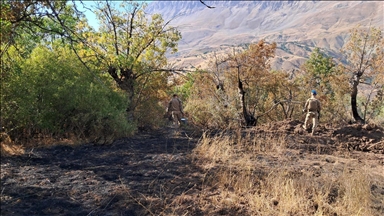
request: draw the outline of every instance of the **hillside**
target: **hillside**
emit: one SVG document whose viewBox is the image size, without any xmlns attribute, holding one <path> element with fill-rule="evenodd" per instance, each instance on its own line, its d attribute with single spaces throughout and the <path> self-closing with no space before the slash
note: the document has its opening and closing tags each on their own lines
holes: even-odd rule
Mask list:
<svg viewBox="0 0 384 216">
<path fill-rule="evenodd" d="M 179 28 L 183 37 L 179 44 L 179 52 L 174 55 L 170 56 L 170 60 L 181 66 L 205 67 L 209 57 L 206 55 L 214 51 L 228 52 L 232 47 L 251 43 L 264 39 L 269 42 L 278 42 L 277 56 L 272 63 L 273 69 L 283 69 L 287 70 L 298 67 L 309 55 L 313 47 L 318 47 L 331 56 L 339 57 L 339 51 L 345 42 L 350 29 L 358 25 L 367 26 L 371 23 L 375 27 L 384 27 L 383 3 L 379 1 L 345 1 L 341 2 L 335 1 L 205 1 L 206 5 L 214 6 L 214 9 L 209 9 L 198 1 L 155 1 L 150 3 L 147 9 L 148 13 L 161 13 L 166 20 L 172 20 L 171 25 Z"/>
</svg>

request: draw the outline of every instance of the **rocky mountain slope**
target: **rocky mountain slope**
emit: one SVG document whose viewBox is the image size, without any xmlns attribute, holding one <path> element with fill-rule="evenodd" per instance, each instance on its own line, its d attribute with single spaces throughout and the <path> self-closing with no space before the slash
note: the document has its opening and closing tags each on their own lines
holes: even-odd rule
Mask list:
<svg viewBox="0 0 384 216">
<path fill-rule="evenodd" d="M 380 1 L 203 1 L 208 5 L 216 8 L 210 9 L 198 1 L 154 1 L 149 4 L 147 9 L 148 13 L 161 13 L 166 20 L 172 20 L 171 25 L 179 28 L 183 37 L 179 44 L 179 52 L 169 58 L 179 66 L 206 67 L 209 56 L 213 51 L 222 52 L 227 52 L 234 46 L 241 46 L 264 39 L 269 42 L 278 42 L 277 56 L 272 63 L 273 68 L 287 70 L 298 67 L 308 56 L 314 47 L 318 47 L 331 56 L 339 57 L 339 52 L 347 37 L 350 29 L 359 25 L 366 26 L 371 25 L 382 28 L 384 27 L 384 4 Z"/>
</svg>

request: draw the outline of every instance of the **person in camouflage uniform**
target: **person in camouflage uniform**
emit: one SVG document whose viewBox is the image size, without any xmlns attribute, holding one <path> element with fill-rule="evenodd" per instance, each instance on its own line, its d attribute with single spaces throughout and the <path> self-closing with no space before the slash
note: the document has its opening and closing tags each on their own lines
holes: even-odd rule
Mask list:
<svg viewBox="0 0 384 216">
<path fill-rule="evenodd" d="M 174 123 L 177 126 L 181 125 L 181 120 L 184 115 L 182 103 L 180 99 L 179 99 L 177 94 L 174 94 L 172 98 L 169 102 L 168 109 L 168 115 L 173 117 L 172 118 Z"/>
<path fill-rule="evenodd" d="M 316 98 L 317 92 L 314 90 L 312 90 L 311 93 L 311 98 L 309 98 L 306 102 L 304 106 L 303 113 L 305 112 L 307 113 L 303 127 L 306 131 L 309 128 L 310 120 L 312 120 L 312 133 L 310 134 L 314 135 L 316 127 L 317 127 L 319 118 L 320 118 L 321 105 L 319 100 Z"/>
</svg>

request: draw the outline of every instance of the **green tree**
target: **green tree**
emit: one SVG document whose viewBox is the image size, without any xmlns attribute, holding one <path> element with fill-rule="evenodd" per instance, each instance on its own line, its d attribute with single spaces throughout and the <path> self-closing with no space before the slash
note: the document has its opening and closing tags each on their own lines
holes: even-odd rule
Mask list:
<svg viewBox="0 0 384 216">
<path fill-rule="evenodd" d="M 190 74 L 191 77 L 189 81 L 190 86 L 188 90 L 189 94 L 188 100 L 186 102 L 184 111 L 190 114 L 191 118 L 190 120 L 196 125 L 207 128 L 223 128 L 227 127 L 233 123 L 233 119 L 240 117 L 237 115 L 238 111 L 235 106 L 236 104 L 234 100 L 230 101 L 230 96 L 226 97 L 226 96 L 233 92 L 229 91 L 224 93 L 221 89 L 217 89 L 215 79 L 213 74 L 207 71 L 195 71 Z M 223 85 L 227 84 L 226 80 L 223 80 Z"/>
<path fill-rule="evenodd" d="M 89 31 L 86 25 L 79 27 L 78 31 L 81 32 L 85 40 L 81 45 L 79 53 L 82 60 L 88 65 L 94 65 L 110 75 L 115 81 L 119 87 L 127 93 L 129 104 L 127 110 L 132 120 L 134 116 L 134 112 L 144 98 L 150 96 L 138 93 L 154 79 L 165 79 L 159 72 L 168 71 L 163 69 L 167 63 L 167 59 L 165 54 L 169 51 L 174 52 L 177 50 L 177 43 L 181 36 L 180 32 L 175 28 L 168 26 L 170 22 L 165 22 L 159 13 L 148 17 L 144 12 L 147 3 L 140 3 L 128 1 L 122 1 L 117 10 L 116 2 L 110 1 L 106 1 L 98 3 L 94 11 L 99 19 L 100 27 L 98 32 Z M 95 61 L 86 61 L 91 58 Z M 166 87 L 166 82 L 161 84 Z"/>
<path fill-rule="evenodd" d="M 344 72 L 337 67 L 335 61 L 330 57 L 321 52 L 319 48 L 315 48 L 308 59 L 301 67 L 302 73 L 295 82 L 299 83 L 302 88 L 303 95 L 301 100 L 305 101 L 309 96 L 310 89 L 316 89 L 319 93 L 319 98 L 323 107 L 321 117 L 327 121 L 338 121 L 346 119 L 346 111 L 344 107 L 345 95 L 348 91 L 347 83 L 345 82 L 346 78 Z"/>
<path fill-rule="evenodd" d="M 54 43 L 50 49 L 44 46 L 40 46 L 34 49 L 29 58 L 19 58 L 16 49 L 12 46 L 8 51 L 8 56 L 13 59 L 8 60 L 9 68 L 7 75 L 2 80 L 1 109 L 2 126 L 9 135 L 13 138 L 31 137 L 38 133 L 58 137 L 68 136 L 65 134 L 72 134 L 81 139 L 96 139 L 107 136 L 112 138 L 124 135 L 132 131 L 132 127 L 125 119 L 126 100 L 121 90 L 112 88 L 112 80 L 101 77 L 98 78 L 103 81 L 104 86 L 94 80 L 94 76 L 90 76 L 86 69 L 68 47 L 64 47 L 59 43 Z"/>
<path fill-rule="evenodd" d="M 117 85 L 128 97 L 125 109 L 138 120 L 145 122 L 149 119 L 153 119 L 148 114 L 151 107 L 156 111 L 153 116 L 158 118 L 158 113 L 162 108 L 157 100 L 166 98 L 168 75 L 172 70 L 164 69 L 167 64 L 166 53 L 177 50 L 177 41 L 182 37 L 176 29 L 169 26 L 169 22 L 165 22 L 160 15 L 149 16 L 143 12 L 147 4 L 142 2 L 138 3 L 127 1 L 122 2 L 119 8 L 114 1 L 99 2 L 94 11 L 99 19 L 101 28 L 97 32 L 89 26 L 83 14 L 77 10 L 75 3 L 71 5 L 69 1 L 36 0 L 20 1 L 12 1 L 2 0 L 1 4 L 2 8 L 0 21 L 2 26 L 1 37 L 1 72 L 2 90 L 14 78 L 25 72 L 20 67 L 25 63 L 16 62 L 17 58 L 27 59 L 36 47 L 43 45 L 56 52 L 59 39 L 62 47 L 70 47 L 85 68 L 84 73 L 93 77 L 93 81 L 97 80 L 101 84 L 105 83 L 102 79 L 112 79 Z M 26 82 L 30 80 L 20 79 Z"/>
<path fill-rule="evenodd" d="M 1 34 L 1 51 L 0 55 L 2 56 L 10 46 L 14 46 L 18 47 L 30 45 L 32 41 L 36 42 L 45 39 L 64 38 L 66 42 L 73 43 L 79 40 L 76 33 L 74 30 L 75 25 L 82 19 L 86 19 L 83 13 L 77 10 L 76 4 L 70 4 L 66 1 L 40 0 L 27 0 L 23 1 L 19 0 L 1 0 L 1 11 L 0 16 Z M 30 40 L 26 40 L 26 36 Z"/>
<path fill-rule="evenodd" d="M 336 64 L 334 62 L 332 58 L 325 55 L 324 53 L 320 52 L 320 49 L 316 47 L 311 54 L 309 58 L 304 64 L 302 68 L 305 70 L 308 75 L 309 80 L 306 80 L 310 85 L 311 88 L 321 89 L 324 93 L 332 93 L 332 89 L 330 88 L 329 81 L 328 77 L 334 72 Z"/>
</svg>

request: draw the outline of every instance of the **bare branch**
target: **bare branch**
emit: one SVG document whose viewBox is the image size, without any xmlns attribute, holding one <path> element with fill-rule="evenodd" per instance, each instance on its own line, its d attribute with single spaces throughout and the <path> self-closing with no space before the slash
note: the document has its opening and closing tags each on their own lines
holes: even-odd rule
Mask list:
<svg viewBox="0 0 384 216">
<path fill-rule="evenodd" d="M 201 0 L 199 1 L 208 8 L 211 9 L 215 8 L 216 7 L 209 6 Z"/>
</svg>

